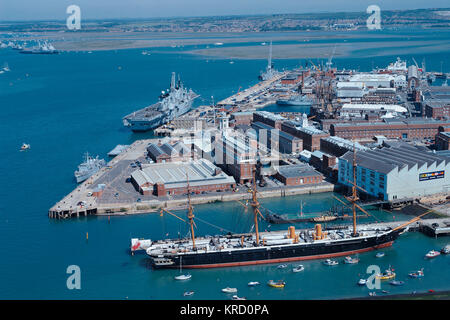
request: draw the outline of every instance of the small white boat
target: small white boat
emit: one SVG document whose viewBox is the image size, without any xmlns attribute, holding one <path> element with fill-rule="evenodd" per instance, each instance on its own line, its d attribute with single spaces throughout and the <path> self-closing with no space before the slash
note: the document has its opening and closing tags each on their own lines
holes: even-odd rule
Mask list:
<svg viewBox="0 0 450 320">
<path fill-rule="evenodd" d="M 304 271 L 304 266 L 302 265 L 298 265 L 297 267 L 293 268 L 293 272 L 296 272 L 294 273 Z"/>
<path fill-rule="evenodd" d="M 246 298 L 244 297 L 238 297 L 237 295 L 233 295 L 232 298 L 232 300 L 246 300 Z"/>
<path fill-rule="evenodd" d="M 404 281 L 393 280 L 389 282 L 390 284 L 391 285 L 396 286 L 400 286 L 404 285 Z"/>
<path fill-rule="evenodd" d="M 175 279 L 178 280 L 187 280 L 191 279 L 192 276 L 189 274 L 181 274 L 183 275 L 176 276 Z"/>
<path fill-rule="evenodd" d="M 444 254 L 449 254 L 450 252 L 450 245 L 447 245 L 441 249 L 441 253 Z"/>
<path fill-rule="evenodd" d="M 376 255 L 377 258 L 380 258 L 385 256 L 385 253 L 383 252 L 378 252 Z"/>
<path fill-rule="evenodd" d="M 184 292 L 183 296 L 192 296 L 194 293 L 194 291 L 186 291 L 188 292 Z"/>
<path fill-rule="evenodd" d="M 31 148 L 30 144 L 23 143 L 20 150 L 23 151 L 27 150 Z"/>
<path fill-rule="evenodd" d="M 367 281 L 366 279 L 359 279 L 358 284 L 358 285 L 362 286 L 366 285 Z"/>
<path fill-rule="evenodd" d="M 237 289 L 235 288 L 225 287 L 227 288 L 223 288 L 222 291 L 222 292 L 227 293 L 237 293 Z"/>
<path fill-rule="evenodd" d="M 356 264 L 360 261 L 359 260 L 358 258 L 353 258 L 349 256 L 347 256 L 346 258 L 345 256 L 344 263 L 347 264 Z"/>
<path fill-rule="evenodd" d="M 337 262 L 339 261 L 328 259 L 326 259 L 323 263 L 328 266 L 332 266 L 340 264 Z"/>
<path fill-rule="evenodd" d="M 280 264 L 282 265 L 278 265 L 277 268 L 278 269 L 283 269 L 287 267 L 287 264 Z"/>
<path fill-rule="evenodd" d="M 182 274 L 182 256 L 180 259 L 180 275 L 176 276 L 175 275 L 175 280 L 187 280 L 191 279 L 192 276 L 189 274 Z"/>
<path fill-rule="evenodd" d="M 256 286 L 260 284 L 259 282 L 255 281 L 251 282 L 250 283 L 249 281 L 248 286 Z"/>
<path fill-rule="evenodd" d="M 425 256 L 425 257 L 430 259 L 433 258 L 434 258 L 440 255 L 440 252 L 438 251 L 432 250 L 428 252 Z"/>
</svg>

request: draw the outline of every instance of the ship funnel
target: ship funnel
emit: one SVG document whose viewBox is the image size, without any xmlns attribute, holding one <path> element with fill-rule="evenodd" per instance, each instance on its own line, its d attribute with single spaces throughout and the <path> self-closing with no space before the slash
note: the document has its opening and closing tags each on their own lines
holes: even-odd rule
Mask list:
<svg viewBox="0 0 450 320">
<path fill-rule="evenodd" d="M 293 239 L 295 238 L 295 228 L 294 226 L 290 226 L 288 230 L 288 238 Z"/>
</svg>

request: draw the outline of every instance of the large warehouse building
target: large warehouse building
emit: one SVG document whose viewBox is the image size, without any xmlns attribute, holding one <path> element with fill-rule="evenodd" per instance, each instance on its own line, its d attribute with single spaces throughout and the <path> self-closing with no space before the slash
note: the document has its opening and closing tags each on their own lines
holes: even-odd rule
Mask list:
<svg viewBox="0 0 450 320">
<path fill-rule="evenodd" d="M 141 194 L 161 196 L 183 194 L 187 194 L 187 179 L 189 179 L 190 192 L 198 193 L 212 191 L 227 191 L 235 188 L 236 183 L 233 177 L 228 176 L 217 167 L 209 161 L 205 159 L 200 159 L 189 162 L 181 162 L 159 163 L 151 164 L 145 167 L 141 170 L 135 170 L 131 175 L 131 181 L 135 187 Z"/>
<path fill-rule="evenodd" d="M 431 152 L 423 152 L 412 146 L 402 146 L 400 147 L 385 148 L 358 152 L 356 154 L 356 184 L 365 190 L 370 195 L 383 200 L 392 200 L 413 198 L 440 193 L 450 192 L 450 158 L 435 154 Z M 350 186 L 349 181 L 353 181 L 353 152 L 349 151 L 339 159 L 339 169 L 338 182 L 344 185 Z"/>
</svg>

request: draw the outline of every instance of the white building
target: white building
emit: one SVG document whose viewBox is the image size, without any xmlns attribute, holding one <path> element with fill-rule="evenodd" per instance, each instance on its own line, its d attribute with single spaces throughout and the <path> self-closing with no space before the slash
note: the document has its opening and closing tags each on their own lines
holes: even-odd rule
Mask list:
<svg viewBox="0 0 450 320">
<path fill-rule="evenodd" d="M 423 196 L 439 193 L 450 193 L 450 158 L 435 154 L 431 152 L 424 152 L 412 146 L 402 146 L 398 147 L 386 148 L 357 152 L 356 157 L 356 184 L 372 196 L 389 201 L 399 199 L 417 198 Z M 339 159 L 339 167 L 338 182 L 344 185 L 350 186 L 349 181 L 353 181 L 353 152 L 349 151 Z"/>
<path fill-rule="evenodd" d="M 407 83 L 405 75 L 401 74 L 400 75 L 394 74 L 383 74 L 363 73 L 359 73 L 351 76 L 350 75 L 349 82 L 354 83 L 363 83 L 365 87 L 372 88 L 383 87 L 387 88 L 392 87 L 406 87 Z"/>
</svg>

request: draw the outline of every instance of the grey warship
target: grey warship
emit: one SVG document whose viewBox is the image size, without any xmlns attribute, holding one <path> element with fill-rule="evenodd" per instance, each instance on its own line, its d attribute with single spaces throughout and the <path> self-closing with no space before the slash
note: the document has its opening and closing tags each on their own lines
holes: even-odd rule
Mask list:
<svg viewBox="0 0 450 320">
<path fill-rule="evenodd" d="M 158 102 L 154 104 L 129 114 L 123 118 L 124 126 L 128 127 L 135 132 L 142 132 L 151 130 L 171 121 L 175 118 L 187 113 L 191 108 L 193 101 L 199 96 L 190 89 L 189 90 L 185 88 L 180 80 L 176 83 L 175 78 L 175 74 L 173 71 L 172 74 L 170 89 L 166 92 L 163 91 Z"/>
</svg>

